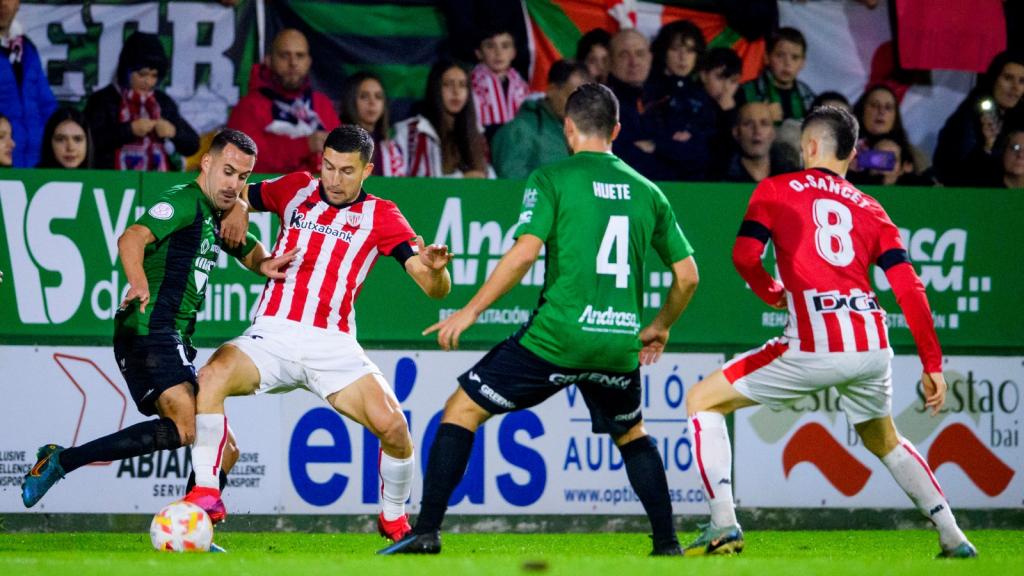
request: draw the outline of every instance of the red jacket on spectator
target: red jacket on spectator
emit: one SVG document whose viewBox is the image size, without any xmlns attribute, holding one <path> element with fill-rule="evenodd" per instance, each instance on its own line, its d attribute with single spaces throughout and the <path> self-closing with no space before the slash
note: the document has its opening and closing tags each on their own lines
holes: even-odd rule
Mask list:
<svg viewBox="0 0 1024 576">
<path fill-rule="evenodd" d="M 287 173 L 297 171 L 320 172 L 321 151 L 310 152 L 308 140 L 310 135 L 319 130 L 328 132 L 339 126 L 340 122 L 330 99 L 322 93 L 314 91 L 308 78 L 301 89 L 288 91 L 275 82 L 269 69 L 264 64 L 255 64 L 251 73 L 248 94 L 239 101 L 228 118 L 227 127 L 245 132 L 256 142 L 258 149 L 255 173 Z"/>
</svg>

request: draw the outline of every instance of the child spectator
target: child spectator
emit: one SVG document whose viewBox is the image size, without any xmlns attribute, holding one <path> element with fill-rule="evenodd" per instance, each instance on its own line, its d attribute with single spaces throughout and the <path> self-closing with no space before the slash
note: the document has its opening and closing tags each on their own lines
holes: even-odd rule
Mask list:
<svg viewBox="0 0 1024 576">
<path fill-rule="evenodd" d="M 690 20 L 678 20 L 662 26 L 651 46 L 652 58 L 652 71 L 648 80 L 650 99 L 657 100 L 682 90 L 689 86 L 706 49 L 706 42 L 700 29 Z"/>
<path fill-rule="evenodd" d="M 343 88 L 341 104 L 341 121 L 346 124 L 356 124 L 371 133 L 374 143 L 374 153 L 371 161 L 374 165 L 372 174 L 380 176 L 396 176 L 404 173 L 401 156 L 395 144 L 388 139 L 391 126 L 389 120 L 389 102 L 380 78 L 372 72 L 360 71 L 348 77 Z"/>
<path fill-rule="evenodd" d="M 807 85 L 797 78 L 805 63 L 807 44 L 803 34 L 795 28 L 783 27 L 771 35 L 766 44 L 765 70 L 759 77 L 742 85 L 739 94 L 740 102 L 766 102 L 770 104 L 772 120 L 777 124 L 788 118 L 800 120 L 809 112 L 815 95 Z"/>
<path fill-rule="evenodd" d="M 590 76 L 595 82 L 606 83 L 610 67 L 610 50 L 611 34 L 602 28 L 596 28 L 589 31 L 580 38 L 577 44 L 576 55 L 576 61 L 580 63 L 586 67 Z"/>
<path fill-rule="evenodd" d="M 135 32 L 126 40 L 121 52 L 114 82 L 89 96 L 85 111 L 94 146 L 94 164 L 95 168 L 165 172 L 181 168 L 174 165 L 172 158 L 175 154 L 186 157 L 195 153 L 199 146 L 199 137 L 191 126 L 181 116 L 173 99 L 157 87 L 167 73 L 169 62 L 158 36 L 154 34 Z"/>
<path fill-rule="evenodd" d="M 716 103 L 716 124 L 715 135 L 712 141 L 712 166 L 720 166 L 727 160 L 734 146 L 731 130 L 735 124 L 737 112 L 736 94 L 738 90 L 742 66 L 742 61 L 736 52 L 729 48 L 714 48 L 709 51 L 701 64 L 699 75 L 702 87 L 710 99 Z"/>
<path fill-rule="evenodd" d="M 527 83 L 511 65 L 516 56 L 515 39 L 511 33 L 502 29 L 493 29 L 482 34 L 476 54 L 479 64 L 472 69 L 471 82 L 475 105 L 476 116 L 489 143 L 499 127 L 512 120 L 530 91 Z"/>
<path fill-rule="evenodd" d="M 469 88 L 469 76 L 457 63 L 445 60 L 437 63 L 432 67 L 428 77 L 425 99 L 422 105 L 422 113 L 395 124 L 392 141 L 404 167 L 404 171 L 395 176 L 484 178 L 488 176 L 490 171 L 485 156 L 486 143 L 477 125 L 472 93 Z"/>
<path fill-rule="evenodd" d="M 1011 128 L 1000 137 L 996 145 L 997 154 L 1001 157 L 1000 175 L 987 185 L 994 187 L 1002 187 L 1014 189 L 1024 189 L 1024 128 Z"/>
<path fill-rule="evenodd" d="M 13 154 L 16 144 L 13 138 L 13 132 L 11 123 L 6 116 L 0 113 L 0 167 L 11 167 L 13 164 Z"/>
<path fill-rule="evenodd" d="M 65 107 L 57 110 L 50 118 L 45 126 L 43 144 L 39 168 L 87 169 L 92 167 L 92 144 L 87 122 L 84 114 L 76 109 Z"/>
</svg>

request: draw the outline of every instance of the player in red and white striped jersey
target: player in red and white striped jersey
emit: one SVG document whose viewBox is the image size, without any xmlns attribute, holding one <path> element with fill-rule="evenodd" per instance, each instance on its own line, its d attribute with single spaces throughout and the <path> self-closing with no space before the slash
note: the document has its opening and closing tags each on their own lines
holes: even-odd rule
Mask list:
<svg viewBox="0 0 1024 576">
<path fill-rule="evenodd" d="M 926 407 L 936 414 L 943 404 L 947 387 L 941 371 L 942 356 L 924 288 L 909 260 L 898 231 L 878 202 L 855 188 L 843 177 L 854 155 L 857 121 L 845 110 L 828 106 L 814 110 L 803 122 L 801 144 L 805 171 L 765 179 L 754 191 L 733 249 L 734 265 L 756 295 L 772 307 L 790 312 L 784 335 L 755 350 L 739 356 L 688 391 L 686 408 L 691 421 L 694 457 L 711 509 L 711 525 L 685 551 L 688 556 L 742 551 L 743 537 L 735 516 L 731 483 L 731 450 L 724 417 L 739 408 L 760 404 L 783 406 L 825 388 L 835 387 L 841 397 L 841 406 L 869 451 L 879 457 L 918 508 L 938 528 L 942 557 L 972 557 L 977 554 L 960 529 L 929 466 L 908 440 L 897 434 L 891 415 L 891 357 L 884 313 L 869 284 L 872 264 L 884 269 L 915 340 L 924 369 L 922 376 Z M 781 284 L 765 270 L 760 257 L 769 239 L 774 243 Z"/>
<path fill-rule="evenodd" d="M 367 427 L 380 441 L 381 512 L 377 523 L 382 535 L 398 541 L 410 528 L 404 506 L 410 495 L 414 468 L 412 440 L 400 404 L 377 366 L 369 360 L 357 342 L 354 304 L 366 276 L 380 255 L 394 257 L 430 298 L 443 298 L 450 290 L 447 246 L 424 246 L 394 203 L 368 194 L 361 187 L 372 171 L 373 140 L 367 131 L 355 126 L 343 126 L 330 132 L 324 145 L 322 178 L 318 179 L 302 171 L 249 186 L 247 200 L 251 210 L 275 212 L 282 223 L 273 254 L 277 255 L 299 253 L 282 278 L 266 283 L 253 323 L 242 336 L 222 346 L 200 371 L 195 444 L 192 453 L 197 485 L 186 498 L 207 510 L 216 523 L 226 514 L 216 482 L 228 426 L 223 406 L 225 397 L 305 388 L 319 395 L 340 413 Z"/>
</svg>

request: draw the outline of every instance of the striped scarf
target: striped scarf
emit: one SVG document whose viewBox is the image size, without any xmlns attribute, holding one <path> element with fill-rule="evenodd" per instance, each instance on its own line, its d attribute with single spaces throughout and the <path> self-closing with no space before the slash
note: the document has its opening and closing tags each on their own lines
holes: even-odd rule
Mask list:
<svg viewBox="0 0 1024 576">
<path fill-rule="evenodd" d="M 502 80 L 481 62 L 471 71 L 471 83 L 478 122 L 482 127 L 494 125 L 502 125 L 512 120 L 522 103 L 529 93 L 529 86 L 517 72 L 511 68 L 507 71 L 508 89 L 504 91 Z"/>
<path fill-rule="evenodd" d="M 157 137 L 154 131 L 122 146 L 115 151 L 115 169 L 120 170 L 155 171 L 164 172 L 168 171 L 168 159 L 163 140 Z M 160 106 L 155 97 L 155 92 L 150 92 L 144 96 L 136 91 L 126 88 L 122 93 L 122 99 L 119 114 L 119 122 L 123 124 L 132 122 L 138 119 L 150 119 L 155 120 L 161 118 Z"/>
</svg>

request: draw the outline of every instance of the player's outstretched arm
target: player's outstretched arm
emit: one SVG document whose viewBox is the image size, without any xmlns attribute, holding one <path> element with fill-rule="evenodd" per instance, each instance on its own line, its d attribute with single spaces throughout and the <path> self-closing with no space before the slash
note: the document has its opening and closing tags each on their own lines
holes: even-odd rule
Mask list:
<svg viewBox="0 0 1024 576">
<path fill-rule="evenodd" d="M 443 298 L 449 294 L 451 289 L 451 279 L 447 266 L 453 256 L 446 245 L 434 244 L 425 247 L 423 237 L 417 236 L 416 240 L 418 252 L 416 256 L 406 259 L 404 265 L 407 272 L 430 298 L 437 299 Z"/>
<path fill-rule="evenodd" d="M 734 265 L 740 275 L 748 284 L 756 295 L 771 307 L 778 309 L 786 309 L 787 305 L 785 291 L 783 285 L 774 279 L 764 267 L 761 257 L 770 234 L 767 228 L 754 221 L 744 221 L 733 248 L 732 256 Z"/>
<path fill-rule="evenodd" d="M 536 260 L 544 244 L 540 238 L 531 234 L 522 234 L 513 246 L 503 257 L 487 280 L 465 307 L 459 310 L 444 320 L 424 329 L 423 336 L 438 331 L 438 343 L 445 350 L 457 349 L 460 335 L 474 323 L 479 315 L 520 281 Z"/>
<path fill-rule="evenodd" d="M 642 330 L 639 335 L 642 345 L 640 353 L 640 362 L 645 365 L 652 364 L 659 359 L 669 338 L 671 328 L 688 305 L 696 290 L 699 280 L 698 270 L 693 255 L 672 264 L 672 269 L 674 280 L 664 303 L 656 316 L 649 325 Z"/>
<path fill-rule="evenodd" d="M 143 263 L 146 246 L 157 239 L 149 228 L 138 224 L 133 224 L 118 238 L 118 246 L 119 256 L 130 288 L 120 306 L 122 309 L 134 300 L 138 300 L 140 305 L 140 311 L 144 313 L 150 298 L 148 280 L 144 272 Z"/>
</svg>

